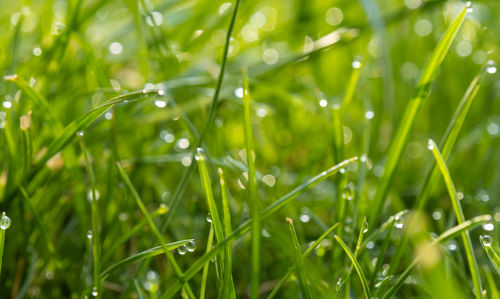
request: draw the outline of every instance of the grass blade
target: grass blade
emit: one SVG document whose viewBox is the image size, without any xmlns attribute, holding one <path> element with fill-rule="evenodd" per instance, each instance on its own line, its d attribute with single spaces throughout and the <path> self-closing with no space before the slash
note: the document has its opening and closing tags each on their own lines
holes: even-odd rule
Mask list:
<svg viewBox="0 0 500 299">
<path fill-rule="evenodd" d="M 334 234 L 334 238 L 339 244 L 352 262 L 361 282 L 362 287 L 366 298 L 371 299 L 371 294 L 366 278 L 362 269 L 357 259 L 348 247 L 341 238 Z"/>
<path fill-rule="evenodd" d="M 260 259 L 260 242 L 261 230 L 259 206 L 257 195 L 257 190 L 255 170 L 255 154 L 254 139 L 252 127 L 251 109 L 248 73 L 246 69 L 243 69 L 243 100 L 244 112 L 243 123 L 245 144 L 248 169 L 248 183 L 250 194 L 250 198 L 249 202 L 252 221 L 251 244 L 252 256 L 251 279 L 251 292 L 250 297 L 254 299 L 258 299 L 259 285 Z"/>
<path fill-rule="evenodd" d="M 294 250 L 294 258 L 295 264 L 299 279 L 300 286 L 303 297 L 308 299 L 313 298 L 312 296 L 307 277 L 304 267 L 303 256 L 300 248 L 300 244 L 298 240 L 298 237 L 291 218 L 287 218 L 286 220 L 288 224 L 293 244 Z"/>
<path fill-rule="evenodd" d="M 100 276 L 101 280 L 105 280 L 110 274 L 131 264 L 151 257 L 159 255 L 163 253 L 165 248 L 168 250 L 173 250 L 177 248 L 187 244 L 193 241 L 193 239 L 184 240 L 168 243 L 166 243 L 161 246 L 157 246 L 144 251 L 140 252 L 118 262 L 109 267 L 105 270 L 101 272 Z"/>
<path fill-rule="evenodd" d="M 448 169 L 442 156 L 441 155 L 437 146 L 433 140 L 429 140 L 429 148 L 432 152 L 439 168 L 441 172 L 450 196 L 453 208 L 455 212 L 458 224 L 465 222 L 465 218 L 459 201 L 457 195 L 455 187 Z M 476 291 L 475 294 L 476 298 L 482 298 L 482 286 L 477 263 L 474 253 L 474 249 L 468 231 L 464 231 L 462 234 L 462 238 L 464 243 L 467 259 L 473 282 Z"/>
<path fill-rule="evenodd" d="M 2 264 L 4 247 L 5 241 L 5 234 L 6 230 L 10 225 L 10 218 L 7 217 L 5 212 L 3 212 L 0 219 L 1 224 L 0 233 L 0 276 L 1 274 Z"/>
<path fill-rule="evenodd" d="M 205 297 L 206 285 L 208 274 L 208 270 L 210 265 L 210 261 L 207 261 L 203 267 L 201 282 L 200 287 L 200 299 L 204 299 Z M 209 234 L 206 248 L 206 252 L 208 252 L 212 249 L 214 230 L 213 226 L 214 228 L 213 222 L 210 226 Z"/>
<path fill-rule="evenodd" d="M 344 161 L 312 178 L 306 182 L 291 191 L 266 208 L 262 210 L 260 219 L 263 220 L 276 212 L 282 207 L 305 191 L 334 174 L 351 163 L 357 161 L 357 156 Z M 212 250 L 208 252 L 191 265 L 182 278 L 183 281 L 186 281 L 193 277 L 203 266 L 206 262 L 210 260 L 222 250 L 223 250 L 227 243 L 231 242 L 248 232 L 251 228 L 252 220 L 250 219 L 242 224 L 221 242 L 214 246 Z M 171 285 L 167 292 L 163 294 L 161 298 L 171 298 L 178 292 L 182 285 L 180 280 L 178 280 Z"/>
<path fill-rule="evenodd" d="M 489 222 L 493 219 L 490 215 L 481 215 L 473 218 L 453 227 L 446 231 L 431 242 L 428 246 L 430 247 L 445 241 L 474 228 L 484 223 Z M 387 299 L 393 297 L 394 295 L 411 273 L 413 269 L 417 266 L 420 260 L 425 253 L 424 249 L 421 254 L 415 258 L 408 268 L 404 271 L 392 285 L 390 289 L 384 294 L 381 299 Z"/>
<path fill-rule="evenodd" d="M 372 228 L 376 225 L 377 216 L 381 213 L 391 184 L 402 156 L 404 152 L 417 116 L 423 102 L 427 97 L 432 83 L 436 76 L 437 72 L 449 49 L 453 40 L 466 16 L 468 6 L 465 6 L 449 26 L 433 52 L 431 57 L 424 69 L 417 86 L 416 96 L 411 99 L 406 108 L 389 149 L 384 168 L 384 171 L 374 197 L 373 202 L 374 207 L 369 221 Z"/>
<path fill-rule="evenodd" d="M 124 170 L 121 166 L 119 162 L 116 163 L 120 175 L 125 184 L 128 188 L 135 200 L 138 207 L 143 215 L 146 219 L 148 223 L 156 238 L 161 242 L 161 246 L 167 258 L 171 264 L 175 272 L 178 277 L 182 277 L 184 275 L 181 270 L 172 254 L 169 250 L 164 240 L 149 214 L 146 209 L 138 193 L 132 184 L 128 176 Z M 195 297 L 192 291 L 187 282 L 185 282 L 185 287 L 191 299 Z"/>
<path fill-rule="evenodd" d="M 487 255 L 489 259 L 494 266 L 494 267 L 499 275 L 500 273 L 500 256 L 497 251 L 493 246 L 492 238 L 488 235 L 481 235 L 480 238 L 481 244 Z"/>
</svg>

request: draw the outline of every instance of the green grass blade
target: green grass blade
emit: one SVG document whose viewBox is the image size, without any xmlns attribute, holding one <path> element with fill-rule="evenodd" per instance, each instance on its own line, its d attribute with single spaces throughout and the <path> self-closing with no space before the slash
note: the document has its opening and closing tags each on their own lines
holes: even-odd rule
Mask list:
<svg viewBox="0 0 500 299">
<path fill-rule="evenodd" d="M 360 72 L 362 67 L 362 63 L 358 60 L 355 60 L 352 64 L 353 71 L 352 71 L 349 82 L 347 86 L 343 101 L 341 111 L 342 109 L 342 114 L 344 117 L 349 108 L 352 101 L 353 97 L 359 78 Z"/>
<path fill-rule="evenodd" d="M 362 269 L 357 259 L 348 247 L 341 238 L 334 234 L 334 238 L 339 244 L 352 262 L 361 282 L 364 294 L 367 299 L 372 299 L 371 294 L 366 278 Z"/>
<path fill-rule="evenodd" d="M 276 212 L 282 207 L 305 191 L 334 174 L 351 163 L 357 161 L 358 157 L 353 157 L 342 162 L 310 179 L 276 201 L 261 212 L 261 220 L 265 219 Z M 226 238 L 221 242 L 214 246 L 212 250 L 204 255 L 191 265 L 183 277 L 184 281 L 188 280 L 194 276 L 203 266 L 206 262 L 210 260 L 224 248 L 226 244 L 240 237 L 249 231 L 251 227 L 252 219 L 246 221 L 231 233 L 231 235 Z M 181 281 L 178 280 L 173 283 L 167 291 L 161 298 L 172 298 L 181 287 Z"/>
<path fill-rule="evenodd" d="M 5 233 L 6 229 L 0 228 L 0 274 L 1 276 L 2 263 L 3 259 L 3 255 L 5 240 Z M 0 221 L 5 222 L 4 217 L 7 217 L 4 211 L 1 216 L 2 218 L 2 220 Z"/>
<path fill-rule="evenodd" d="M 488 257 L 498 274 L 500 274 L 500 255 L 498 252 L 498 250 L 493 247 L 493 243 L 491 237 L 487 235 L 481 235 L 480 238 L 481 244 L 486 253 Z"/>
<path fill-rule="evenodd" d="M 254 299 L 258 299 L 260 268 L 260 246 L 261 230 L 259 206 L 257 195 L 256 175 L 255 166 L 255 152 L 254 139 L 252 127 L 252 119 L 251 115 L 252 111 L 251 104 L 248 74 L 246 69 L 243 69 L 243 99 L 244 113 L 243 122 L 244 134 L 248 171 L 249 200 L 250 212 L 252 220 L 251 245 L 252 250 L 251 285 L 251 292 L 250 297 Z"/>
<path fill-rule="evenodd" d="M 389 189 L 404 151 L 408 142 L 410 134 L 415 122 L 416 118 L 424 100 L 427 98 L 432 83 L 435 78 L 436 74 L 450 47 L 452 42 L 460 27 L 466 15 L 467 7 L 464 7 L 456 18 L 449 26 L 433 52 L 430 59 L 426 65 L 420 78 L 417 88 L 416 95 L 411 99 L 406 108 L 389 149 L 384 168 L 384 171 L 374 197 L 373 202 L 374 207 L 369 221 L 372 228 L 377 224 L 376 219 L 381 212 L 386 201 Z"/>
<path fill-rule="evenodd" d="M 448 169 L 442 156 L 437 146 L 433 140 L 429 140 L 429 148 L 432 152 L 439 168 L 441 172 L 450 196 L 453 208 L 455 212 L 458 224 L 464 223 L 465 219 L 460 203 L 458 199 L 455 187 Z M 475 294 L 476 298 L 482 298 L 482 286 L 477 263 L 474 253 L 474 249 L 468 231 L 464 231 L 462 234 L 462 238 L 464 243 L 467 259 L 473 282 L 476 291 Z"/>
<path fill-rule="evenodd" d="M 466 117 L 475 98 L 478 92 L 486 72 L 484 68 L 472 81 L 467 89 L 458 106 L 452 118 L 442 139 L 440 146 L 443 149 L 441 153 L 444 161 L 447 161 L 450 155 L 465 121 Z M 414 205 L 416 209 L 421 210 L 425 207 L 431 194 L 439 182 L 440 171 L 435 162 L 427 175 L 425 180 Z M 401 242 L 392 258 L 391 265 L 391 271 L 395 270 L 407 246 L 410 237 L 406 232 L 402 237 Z M 415 223 L 410 222 L 409 227 L 413 226 Z M 417 218 L 412 218 L 411 221 L 412 221 Z"/>
<path fill-rule="evenodd" d="M 159 255 L 163 253 L 165 248 L 168 250 L 173 250 L 177 248 L 187 244 L 194 239 L 189 239 L 168 243 L 163 244 L 163 246 L 157 246 L 144 251 L 138 253 L 124 259 L 116 263 L 109 267 L 105 270 L 101 272 L 100 277 L 102 281 L 107 278 L 110 274 L 131 264 L 151 257 Z"/>
<path fill-rule="evenodd" d="M 486 294 L 492 299 L 499 299 L 500 297 L 498 290 L 492 273 L 487 266 L 488 265 L 483 265 L 483 272 L 485 275 L 487 279 L 489 287 L 488 292 L 490 293 Z"/>
<path fill-rule="evenodd" d="M 291 218 L 287 218 L 286 220 L 288 224 L 289 229 L 293 244 L 294 260 L 301 290 L 303 297 L 309 299 L 313 298 L 311 292 L 307 276 L 305 272 L 303 257 L 298 239 L 298 237 Z"/>
<path fill-rule="evenodd" d="M 490 222 L 493 218 L 489 215 L 483 215 L 481 216 L 477 216 L 473 218 L 455 226 L 446 231 L 431 242 L 428 246 L 434 246 L 445 241 L 450 239 L 466 231 L 471 230 L 480 225 L 487 222 Z M 415 258 L 408 268 L 404 271 L 392 285 L 388 291 L 383 295 L 381 299 L 387 299 L 393 297 L 394 295 L 411 273 L 413 269 L 417 266 L 420 260 L 425 253 L 424 249 L 421 254 Z"/>
<path fill-rule="evenodd" d="M 338 227 L 339 223 L 336 223 L 327 230 L 317 239 L 312 243 L 302 255 L 303 258 L 307 257 L 321 242 L 323 240 L 334 230 Z M 288 269 L 288 271 L 283 277 L 276 285 L 268 296 L 267 299 L 271 299 L 275 297 L 278 292 L 289 279 L 291 277 L 295 270 L 295 264 Z"/>
<path fill-rule="evenodd" d="M 210 264 L 210 260 L 208 261 L 207 261 L 203 267 L 200 288 L 200 299 L 204 299 L 205 298 L 206 286 L 208 276 L 208 272 Z M 212 249 L 214 230 L 213 226 L 214 228 L 213 222 L 210 226 L 209 234 L 207 242 L 206 251 L 207 252 L 208 252 Z"/>
<path fill-rule="evenodd" d="M 161 246 L 167 258 L 171 264 L 175 272 L 178 277 L 183 277 L 183 273 L 174 258 L 172 253 L 171 253 L 166 245 L 166 243 L 160 233 L 146 209 L 138 193 L 129 178 L 125 171 L 121 166 L 119 162 L 116 163 L 120 175 L 125 184 L 128 188 L 136 202 L 136 203 L 144 217 L 145 217 L 148 223 L 156 238 L 161 242 Z M 185 282 L 185 287 L 187 290 L 190 297 L 194 299 L 194 295 L 192 291 L 187 282 Z"/>
<path fill-rule="evenodd" d="M 223 294 L 225 298 L 236 298 L 234 284 L 232 274 L 232 243 L 228 242 L 226 246 L 225 253 L 224 275 L 223 284 Z M 219 180 L 221 193 L 223 212 L 224 236 L 226 238 L 231 235 L 232 232 L 231 215 L 228 196 L 227 189 L 222 168 L 218 168 Z"/>
</svg>

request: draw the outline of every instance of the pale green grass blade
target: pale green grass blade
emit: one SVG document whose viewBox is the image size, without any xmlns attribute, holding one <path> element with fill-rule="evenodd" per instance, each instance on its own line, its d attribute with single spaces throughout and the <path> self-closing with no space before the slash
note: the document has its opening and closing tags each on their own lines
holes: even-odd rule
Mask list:
<svg viewBox="0 0 500 299">
<path fill-rule="evenodd" d="M 234 285 L 232 273 L 232 243 L 228 242 L 226 246 L 225 253 L 224 275 L 223 282 L 223 294 L 225 298 L 236 298 Z M 219 180 L 222 201 L 223 215 L 224 233 L 224 237 L 226 238 L 231 235 L 232 232 L 231 215 L 228 196 L 227 189 L 222 168 L 218 168 Z"/>
<path fill-rule="evenodd" d="M 273 214 L 296 197 L 316 184 L 324 180 L 330 176 L 336 173 L 341 169 L 358 160 L 358 157 L 353 157 L 327 170 L 312 178 L 303 184 L 294 189 L 290 192 L 282 197 L 266 208 L 261 211 L 261 221 Z M 189 269 L 185 273 L 183 280 L 188 280 L 194 276 L 204 265 L 208 261 L 212 259 L 217 254 L 224 249 L 227 243 L 231 242 L 240 237 L 249 231 L 251 227 L 252 219 L 246 221 L 231 233 L 231 235 L 226 238 L 221 242 L 214 246 L 212 250 L 204 255 L 191 265 Z M 172 284 L 165 294 L 160 298 L 171 298 L 178 292 L 182 285 L 180 281 L 178 280 Z"/>
<path fill-rule="evenodd" d="M 486 253 L 488 257 L 498 274 L 500 274 L 500 254 L 499 254 L 497 249 L 493 247 L 493 242 L 492 238 L 488 235 L 481 235 L 480 238 L 481 244 Z"/>
<path fill-rule="evenodd" d="M 336 235 L 334 235 L 334 239 L 337 241 L 349 258 L 353 264 L 356 271 L 361 282 L 364 294 L 366 299 L 372 299 L 371 294 L 366 278 L 362 269 L 358 261 L 354 255 L 342 239 Z"/>
<path fill-rule="evenodd" d="M 5 233 L 6 229 L 2 228 L 0 228 L 0 275 L 1 277 L 1 272 L 3 259 L 3 255 L 5 242 Z M 2 224 L 5 223 L 6 219 L 5 217 L 7 217 L 4 211 L 1 216 L 0 217 L 1 217 L 0 221 L 2 221 Z M 10 221 L 10 218 L 9 219 Z"/>
<path fill-rule="evenodd" d="M 295 264 L 288 269 L 288 271 L 273 289 L 269 295 L 268 295 L 267 299 L 271 299 L 275 297 L 278 292 L 287 282 L 295 271 Z M 303 258 L 307 257 L 321 242 L 323 240 L 335 229 L 338 227 L 339 223 L 336 223 L 327 230 L 317 239 L 312 243 L 302 255 Z"/>
<path fill-rule="evenodd" d="M 441 155 L 437 146 L 432 140 L 429 140 L 429 148 L 432 152 L 439 168 L 441 172 L 450 196 L 453 208 L 455 212 L 458 224 L 464 223 L 465 219 L 460 203 L 458 199 L 456 190 L 450 174 L 448 169 L 442 156 Z M 475 294 L 476 298 L 482 298 L 482 287 L 481 280 L 479 274 L 479 270 L 474 252 L 474 249 L 468 231 L 464 231 L 462 234 L 462 238 L 463 240 L 467 258 L 474 286 L 476 290 Z"/>
<path fill-rule="evenodd" d="M 359 78 L 360 73 L 362 66 L 362 62 L 358 60 L 354 60 L 352 64 L 353 71 L 352 71 L 346 90 L 342 104 L 342 109 L 341 107 L 342 113 L 341 113 L 344 117 L 347 112 L 349 108 L 352 101 L 353 97 Z"/>
<path fill-rule="evenodd" d="M 110 274 L 131 264 L 145 259 L 159 255 L 163 253 L 165 248 L 168 250 L 173 250 L 177 248 L 187 244 L 195 240 L 191 239 L 186 239 L 188 240 L 183 240 L 164 244 L 163 246 L 157 246 L 144 251 L 140 252 L 118 262 L 109 267 L 105 270 L 101 272 L 100 276 L 101 280 L 105 280 Z"/>
<path fill-rule="evenodd" d="M 200 299 L 204 299 L 205 298 L 206 286 L 208 276 L 208 272 L 211 261 L 209 261 L 211 260 L 207 261 L 203 267 L 200 288 Z M 210 226 L 209 234 L 207 242 L 206 251 L 208 253 L 211 249 L 212 251 L 213 237 L 214 233 L 213 222 Z"/>
<path fill-rule="evenodd" d="M 387 199 L 388 191 L 396 172 L 398 166 L 407 144 L 417 116 L 423 102 L 427 97 L 432 83 L 436 76 L 436 74 L 450 47 L 452 42 L 458 31 L 466 15 L 468 7 L 464 7 L 456 18 L 450 25 L 434 50 L 430 59 L 424 69 L 417 86 L 416 95 L 410 100 L 402 117 L 401 122 L 393 138 L 387 155 L 383 174 L 378 185 L 373 202 L 374 207 L 369 220 L 371 227 L 377 225 L 376 220 L 381 212 Z"/>
<path fill-rule="evenodd" d="M 252 126 L 252 120 L 251 113 L 252 113 L 248 74 L 246 69 L 243 69 L 243 99 L 244 113 L 243 122 L 244 134 L 248 171 L 249 203 L 252 221 L 251 244 L 252 256 L 251 279 L 251 292 L 250 297 L 253 299 L 257 299 L 259 290 L 260 262 L 260 246 L 261 230 L 259 206 L 257 195 L 257 186 L 255 166 L 255 154 L 254 138 Z"/>
<path fill-rule="evenodd" d="M 487 279 L 489 287 L 487 295 L 492 299 L 499 299 L 500 297 L 494 278 L 492 273 L 487 266 L 488 265 L 483 265 L 483 272 L 485 275 Z"/>
<path fill-rule="evenodd" d="M 295 228 L 294 227 L 292 219 L 288 218 L 285 220 L 287 221 L 294 249 L 294 260 L 301 290 L 303 297 L 309 299 L 313 298 L 311 292 L 308 279 L 305 271 L 303 257 Z"/>
<path fill-rule="evenodd" d="M 484 68 L 473 80 L 470 84 L 460 102 L 448 126 L 441 143 L 442 151 L 441 153 L 444 161 L 447 161 L 450 155 L 465 121 L 466 117 L 483 81 L 486 72 Z M 415 208 L 419 210 L 424 209 L 431 194 L 439 182 L 440 170 L 434 162 L 433 165 L 428 173 L 414 205 Z M 401 242 L 392 258 L 391 265 L 391 272 L 396 270 L 398 264 L 407 246 L 409 240 L 409 236 L 406 232 L 402 237 Z M 409 227 L 415 225 L 415 223 L 410 222 Z M 411 218 L 412 221 L 417 218 Z"/>
<path fill-rule="evenodd" d="M 120 175 L 125 184 L 128 188 L 136 202 L 136 203 L 144 217 L 145 217 L 148 223 L 156 238 L 161 242 L 161 246 L 168 260 L 171 264 L 175 272 L 178 277 L 183 277 L 183 274 L 173 255 L 169 250 L 161 234 L 152 220 L 143 203 L 138 193 L 129 178 L 125 171 L 121 166 L 119 162 L 116 163 Z M 184 285 L 190 297 L 190 298 L 194 298 L 194 295 L 186 280 Z"/>
<path fill-rule="evenodd" d="M 480 225 L 491 221 L 492 217 L 489 215 L 483 215 L 481 216 L 477 216 L 458 225 L 453 227 L 446 231 L 437 238 L 432 241 L 428 246 L 434 246 L 458 235 L 466 231 L 471 230 Z M 390 289 L 383 295 L 381 299 L 385 299 L 392 298 L 397 291 L 401 287 L 412 271 L 418 264 L 420 260 L 425 253 L 423 249 L 423 253 L 416 257 L 410 265 L 398 278 L 392 285 Z"/>
</svg>

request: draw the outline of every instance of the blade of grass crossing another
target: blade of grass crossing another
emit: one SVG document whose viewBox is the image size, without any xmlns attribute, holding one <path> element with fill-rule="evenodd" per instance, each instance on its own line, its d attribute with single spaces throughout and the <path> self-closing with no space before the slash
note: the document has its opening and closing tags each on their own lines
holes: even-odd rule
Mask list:
<svg viewBox="0 0 500 299">
<path fill-rule="evenodd" d="M 358 160 L 358 157 L 353 157 L 342 162 L 317 175 L 306 182 L 300 185 L 261 211 L 261 220 L 265 219 L 276 212 L 285 205 L 298 196 L 313 186 L 329 177 L 348 165 Z M 243 223 L 221 242 L 215 245 L 213 249 L 201 257 L 191 265 L 182 278 L 182 281 L 186 281 L 192 278 L 204 266 L 205 262 L 209 261 L 217 254 L 224 249 L 226 245 L 242 236 L 251 229 L 252 219 L 249 219 Z M 161 298 L 171 298 L 178 292 L 182 285 L 181 280 L 178 278 L 162 296 Z"/>
<path fill-rule="evenodd" d="M 244 67 L 243 72 L 243 97 L 244 115 L 243 122 L 245 144 L 248 169 L 248 183 L 250 194 L 250 202 L 249 202 L 252 221 L 251 244 L 252 251 L 251 284 L 251 293 L 250 297 L 253 299 L 257 299 L 259 290 L 260 260 L 260 242 L 261 230 L 259 206 L 257 195 L 257 190 L 255 168 L 255 152 L 254 139 L 252 127 L 251 109 L 248 73 Z"/>
<path fill-rule="evenodd" d="M 437 72 L 449 49 L 466 15 L 469 5 L 463 8 L 459 14 L 449 26 L 433 52 L 430 59 L 424 69 L 417 86 L 416 95 L 411 99 L 406 108 L 389 149 L 384 167 L 384 171 L 374 197 L 373 202 L 374 207 L 369 221 L 372 228 L 376 226 L 376 220 L 381 213 L 387 197 L 389 189 L 404 151 L 408 142 L 410 134 L 415 122 L 416 118 L 424 100 L 426 99 L 429 93 L 431 85 L 436 76 Z"/>
<path fill-rule="evenodd" d="M 435 239 L 429 244 L 429 248 L 452 238 L 466 231 L 471 230 L 476 227 L 487 222 L 490 222 L 492 219 L 491 215 L 484 215 L 480 216 L 477 216 L 458 225 L 453 227 L 446 231 Z M 427 254 L 427 251 L 424 249 L 420 255 L 418 255 L 410 265 L 398 278 L 392 285 L 387 292 L 383 295 L 381 299 L 385 299 L 392 298 L 397 291 L 401 287 L 412 271 L 418 264 L 421 258 Z"/>
<path fill-rule="evenodd" d="M 182 272 L 171 252 L 169 250 L 164 240 L 146 209 L 138 193 L 129 178 L 125 171 L 122 167 L 118 161 L 116 164 L 120 175 L 125 184 L 128 188 L 136 202 L 136 203 L 144 217 L 145 217 L 148 223 L 156 238 L 161 242 L 161 246 L 167 258 L 171 264 L 175 272 L 178 277 L 183 277 L 184 274 Z M 184 284 L 190 298 L 195 298 L 193 292 L 186 281 Z"/>
<path fill-rule="evenodd" d="M 299 280 L 301 291 L 304 298 L 309 299 L 313 299 L 311 292 L 308 281 L 307 276 L 305 272 L 302 251 L 301 253 L 300 245 L 296 231 L 293 224 L 293 221 L 290 217 L 285 220 L 287 221 L 291 236 L 293 245 L 294 259 Z"/>
<path fill-rule="evenodd" d="M 466 221 L 459 201 L 455 187 L 448 169 L 442 156 L 441 155 L 437 146 L 433 140 L 429 140 L 428 147 L 432 152 L 439 168 L 441 172 L 450 196 L 453 208 L 455 212 L 458 224 L 461 224 Z M 467 259 L 475 290 L 475 297 L 480 299 L 482 296 L 482 286 L 477 262 L 474 253 L 474 249 L 468 231 L 464 231 L 462 234 Z"/>
<path fill-rule="evenodd" d="M 372 299 L 371 294 L 366 278 L 362 269 L 359 263 L 354 255 L 348 247 L 340 237 L 336 235 L 334 235 L 334 239 L 337 241 L 349 258 L 353 264 L 354 267 L 360 279 L 364 294 L 366 299 Z"/>
</svg>

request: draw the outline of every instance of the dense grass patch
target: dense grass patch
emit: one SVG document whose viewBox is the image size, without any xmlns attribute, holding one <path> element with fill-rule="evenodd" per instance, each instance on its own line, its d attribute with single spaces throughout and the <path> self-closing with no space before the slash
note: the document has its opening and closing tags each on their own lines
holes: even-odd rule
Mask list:
<svg viewBox="0 0 500 299">
<path fill-rule="evenodd" d="M 499 81 L 495 62 L 498 58 L 500 4 L 493 0 L 470 3 L 456 1 L 386 0 L 334 1 L 259 1 L 99 0 L 53 0 L 45 1 L 4 1 L 0 13 L 0 68 L 4 76 L 0 83 L 0 212 L 4 212 L 0 221 L 0 298 L 342 298 L 497 298 L 500 269 L 499 235 L 500 129 Z"/>
</svg>

